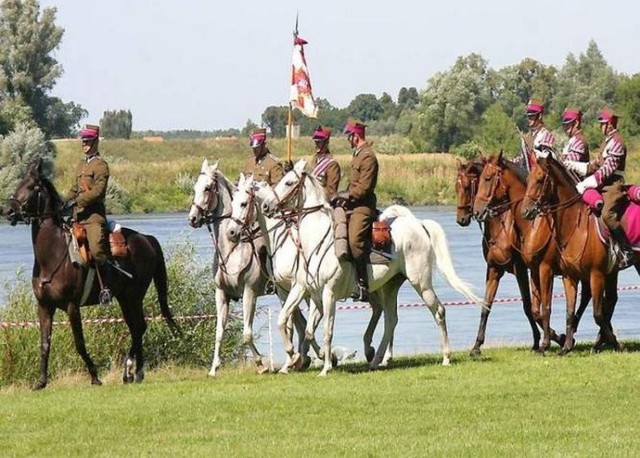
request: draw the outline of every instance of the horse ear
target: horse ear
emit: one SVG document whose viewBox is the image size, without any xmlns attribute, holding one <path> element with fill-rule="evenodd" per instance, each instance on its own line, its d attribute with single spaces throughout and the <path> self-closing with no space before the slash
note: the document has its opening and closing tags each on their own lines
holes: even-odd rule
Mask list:
<svg viewBox="0 0 640 458">
<path fill-rule="evenodd" d="M 504 153 L 503 149 L 501 149 L 499 154 L 498 157 L 498 162 L 502 163 L 503 159 L 503 151 Z"/>
<path fill-rule="evenodd" d="M 216 161 L 211 167 L 210 165 L 211 169 L 212 170 L 217 170 L 218 168 L 219 161 Z"/>
<path fill-rule="evenodd" d="M 238 183 L 238 187 L 241 187 L 244 182 L 246 181 L 246 177 L 243 172 L 241 172 L 239 178 Z"/>
<path fill-rule="evenodd" d="M 205 158 L 203 161 L 201 168 L 201 173 L 203 173 L 207 172 L 209 167 L 208 162 L 209 161 Z"/>
<path fill-rule="evenodd" d="M 294 169 L 297 171 L 295 172 L 302 173 L 304 170 L 306 165 L 306 161 L 305 159 L 301 159 L 295 164 Z"/>
<path fill-rule="evenodd" d="M 462 161 L 461 162 L 460 158 L 456 157 L 456 166 L 458 170 L 461 170 L 463 168 Z"/>
</svg>

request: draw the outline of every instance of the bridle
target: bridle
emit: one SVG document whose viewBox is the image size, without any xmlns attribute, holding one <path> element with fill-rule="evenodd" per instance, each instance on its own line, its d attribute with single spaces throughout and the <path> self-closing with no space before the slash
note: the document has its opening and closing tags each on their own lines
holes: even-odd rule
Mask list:
<svg viewBox="0 0 640 458">
<path fill-rule="evenodd" d="M 197 209 L 204 223 L 208 226 L 211 232 L 210 225 L 216 221 L 230 217 L 230 215 L 216 215 L 214 210 L 218 207 L 220 195 L 219 192 L 219 184 L 217 178 L 212 178 L 212 182 L 204 188 L 203 192 L 205 197 L 203 202 L 200 204 L 196 203 L 195 199 L 193 200 L 191 205 Z M 201 171 L 200 175 L 208 175 Z"/>
<path fill-rule="evenodd" d="M 461 187 L 464 191 L 466 197 L 467 194 L 469 198 L 466 204 L 462 205 L 457 205 L 457 210 L 464 211 L 468 214 L 473 214 L 473 202 L 477 193 L 478 181 L 479 177 L 477 173 L 462 172 L 458 174 L 456 185 Z M 469 184 L 469 186 L 467 186 L 462 182 L 465 177 Z"/>
<path fill-rule="evenodd" d="M 554 183 L 551 177 L 549 168 L 544 169 L 544 175 L 541 186 L 539 186 L 537 196 L 530 194 L 528 187 L 525 197 L 532 202 L 528 209 L 536 216 L 546 215 L 552 213 L 568 208 L 575 204 L 582 197 L 578 194 L 564 202 L 553 203 L 552 198 L 555 194 Z"/>
<path fill-rule="evenodd" d="M 18 221 L 22 221 L 28 225 L 34 220 L 42 221 L 48 218 L 58 215 L 61 211 L 57 210 L 45 212 L 45 207 L 47 200 L 44 192 L 42 191 L 43 185 L 40 178 L 35 183 L 27 198 L 22 202 L 17 198 L 15 192 L 9 200 L 10 203 L 14 203 L 17 208 L 11 215 L 11 224 L 15 225 Z"/>
<path fill-rule="evenodd" d="M 494 172 L 488 195 L 486 197 L 479 194 L 475 198 L 485 203 L 485 211 L 489 217 L 496 217 L 510 209 L 511 205 L 523 199 L 509 200 L 507 186 L 502 181 L 502 168 L 491 163 L 487 163 L 485 167 Z M 499 198 L 496 198 L 496 194 L 499 188 L 503 191 L 503 197 Z"/>
</svg>

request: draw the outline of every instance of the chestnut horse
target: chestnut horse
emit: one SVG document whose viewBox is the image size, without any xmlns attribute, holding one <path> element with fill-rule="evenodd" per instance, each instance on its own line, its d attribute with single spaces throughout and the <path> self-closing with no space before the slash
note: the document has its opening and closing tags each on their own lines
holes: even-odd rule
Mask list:
<svg viewBox="0 0 640 458">
<path fill-rule="evenodd" d="M 34 255 L 32 286 L 38 305 L 38 314 L 40 326 L 40 377 L 33 389 L 43 389 L 48 383 L 48 366 L 54 314 L 57 308 L 66 311 L 71 325 L 76 349 L 84 361 L 94 385 L 101 385 L 95 365 L 88 353 L 85 344 L 80 310 L 81 306 L 98 304 L 99 282 L 94 282 L 92 290 L 84 302 L 82 302 L 88 270 L 73 264 L 69 254 L 70 241 L 67 235 L 70 231 L 63 220 L 62 211 L 63 203 L 53 184 L 42 173 L 42 161 L 30 166 L 26 175 L 21 181 L 9 202 L 5 215 L 14 226 L 20 220 L 32 224 L 32 239 Z M 132 344 L 125 358 L 123 381 L 129 383 L 134 381 L 134 375 L 131 369 L 135 360 L 135 381 L 140 382 L 144 379 L 143 362 L 143 336 L 147 327 L 143 311 L 143 300 L 152 279 L 155 285 L 162 315 L 174 333 L 179 331 L 167 303 L 167 274 L 162 248 L 155 237 L 141 234 L 129 229 L 122 229 L 127 243 L 128 255 L 118 261 L 122 270 L 132 274 L 132 279 L 115 269 L 109 287 L 117 299 L 130 332 Z"/>
<path fill-rule="evenodd" d="M 524 312 L 531 328 L 533 339 L 532 351 L 539 350 L 540 331 L 533 317 L 529 285 L 528 270 L 518 250 L 519 238 L 514 225 L 512 212 L 510 206 L 505 206 L 498 212 L 488 217 L 481 229 L 483 237 L 482 244 L 483 255 L 486 262 L 485 294 L 484 299 L 486 308 L 482 308 L 478 332 L 475 343 L 470 352 L 471 356 L 481 355 L 481 347 L 484 343 L 488 318 L 502 277 L 507 272 L 512 273 L 516 278 L 522 299 Z M 478 180 L 483 168 L 483 163 L 479 161 L 470 161 L 465 163 L 458 162 L 456 183 L 457 203 L 456 221 L 461 227 L 466 227 L 470 224 L 473 211 L 473 203 L 478 187 Z"/>
<path fill-rule="evenodd" d="M 561 273 L 559 252 L 553 238 L 553 219 L 549 216 L 543 216 L 532 221 L 523 217 L 522 205 L 526 189 L 526 180 L 525 171 L 509 161 L 503 160 L 502 153 L 483 160 L 484 166 L 478 181 L 478 189 L 473 208 L 474 216 L 480 221 L 486 221 L 491 215 L 498 214 L 509 207 L 520 242 L 513 248 L 519 251 L 522 259 L 530 269 L 532 297 L 532 313 L 535 320 L 542 328 L 543 338 L 537 352 L 544 353 L 550 346 L 551 339 L 562 346 L 561 355 L 573 349 L 574 339 L 566 339 L 564 335 L 559 336 L 550 326 L 550 317 L 554 275 Z M 580 309 L 584 310 L 590 299 L 590 290 L 583 285 Z M 577 325 L 572 314 L 571 319 L 573 326 Z"/>
<path fill-rule="evenodd" d="M 552 218 L 555 229 L 555 240 L 559 251 L 567 300 L 567 339 L 574 328 L 569 321 L 575 304 L 577 281 L 590 284 L 593 297 L 593 312 L 595 321 L 600 330 L 594 346 L 595 351 L 605 342 L 611 343 L 616 349 L 621 350 L 622 346 L 615 337 L 611 324 L 611 319 L 617 300 L 617 290 L 618 272 L 616 266 L 610 267 L 608 249 L 599 239 L 596 227 L 596 218 L 590 215 L 588 206 L 583 203 L 580 195 L 575 188 L 575 181 L 560 163 L 552 157 L 540 158 L 528 177 L 526 194 L 522 204 L 523 216 L 531 219 Z"/>
</svg>

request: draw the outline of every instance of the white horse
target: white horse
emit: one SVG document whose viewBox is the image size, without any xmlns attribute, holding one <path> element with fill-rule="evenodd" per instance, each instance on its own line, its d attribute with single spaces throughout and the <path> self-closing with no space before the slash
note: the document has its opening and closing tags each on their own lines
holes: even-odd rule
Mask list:
<svg viewBox="0 0 640 458">
<path fill-rule="evenodd" d="M 273 191 L 270 185 L 264 182 L 255 182 L 252 175 L 246 176 L 241 173 L 238 183 L 238 191 L 234 194 L 231 205 L 231 220 L 227 226 L 226 236 L 232 243 L 236 243 L 247 229 L 258 223 L 262 233 L 267 235 L 266 242 L 270 253 L 272 278 L 276 285 L 279 296 L 284 303 L 289 292 L 297 279 L 297 271 L 303 260 L 298 248 L 297 232 L 285 220 L 270 218 L 258 211 L 258 206 L 263 202 L 265 196 L 273 196 Z M 307 328 L 306 339 L 313 347 L 318 357 L 324 358 L 323 352 L 317 343 L 313 334 L 307 331 L 311 328 L 315 329 L 321 317 L 313 301 L 309 300 L 310 308 L 309 322 L 313 324 Z M 312 361 L 306 358 L 295 362 L 296 366 L 300 365 L 307 366 Z M 285 373 L 289 371 L 290 365 L 284 365 L 280 372 Z"/>
<path fill-rule="evenodd" d="M 263 295 L 268 278 L 265 239 L 257 227 L 249 228 L 238 241 L 232 242 L 226 237 L 220 237 L 220 232 L 225 233 L 230 222 L 232 197 L 237 188 L 217 169 L 218 162 L 211 166 L 205 158 L 194 188 L 194 196 L 188 218 L 189 224 L 196 228 L 206 224 L 211 234 L 215 250 L 213 266 L 216 290 L 215 295 L 217 317 L 214 356 L 209 374 L 214 377 L 220 364 L 220 349 L 229 314 L 229 301 L 242 298 L 243 312 L 243 341 L 251 350 L 259 372 L 266 372 L 268 368 L 254 343 L 253 324 L 257 296 Z M 301 340 L 299 347 L 306 355 L 306 344 L 303 345 L 305 325 L 303 316 L 298 312 L 292 316 Z"/>
<path fill-rule="evenodd" d="M 274 198 L 264 202 L 262 210 L 273 211 L 276 207 L 292 209 L 297 217 L 296 227 L 304 261 L 303 268 L 297 271 L 298 280 L 293 286 L 280 314 L 278 323 L 281 331 L 288 357 L 288 362 L 295 361 L 294 348 L 284 340 L 285 325 L 289 315 L 294 309 L 303 295 L 308 293 L 322 307 L 325 320 L 324 335 L 324 346 L 325 362 L 320 375 L 324 377 L 333 366 L 330 358 L 335 316 L 335 300 L 348 297 L 356 290 L 355 270 L 352 263 L 339 261 L 335 254 L 332 212 L 319 182 L 313 177 L 304 172 L 306 161 L 300 160 L 292 171 L 288 172 L 274 189 Z M 377 370 L 391 342 L 397 321 L 397 294 L 402 282 L 408 280 L 430 309 L 439 328 L 444 365 L 450 364 L 451 351 L 446 327 L 445 310 L 434 291 L 432 283 L 433 263 L 437 265 L 451 286 L 466 297 L 479 304 L 483 303 L 457 275 L 453 267 L 444 232 L 436 221 L 419 221 L 406 207 L 394 206 L 386 210 L 381 217 L 391 222 L 391 234 L 395 249 L 395 255 L 388 265 L 368 265 L 368 270 L 371 302 L 382 305 L 385 313 L 384 334 L 370 367 Z M 311 319 L 307 325 L 307 336 L 313 323 Z"/>
</svg>

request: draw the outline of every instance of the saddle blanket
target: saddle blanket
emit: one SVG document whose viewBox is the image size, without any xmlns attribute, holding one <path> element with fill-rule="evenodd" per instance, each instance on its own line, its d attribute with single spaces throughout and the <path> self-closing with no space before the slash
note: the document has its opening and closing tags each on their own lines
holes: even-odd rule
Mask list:
<svg viewBox="0 0 640 458">
<path fill-rule="evenodd" d="M 623 227 L 629 241 L 632 246 L 634 251 L 640 252 L 640 205 L 630 202 L 623 216 L 622 221 Z M 610 234 L 608 229 L 601 219 L 594 216 L 591 217 L 596 218 L 596 225 L 599 237 L 604 244 L 608 244 Z"/>
</svg>

